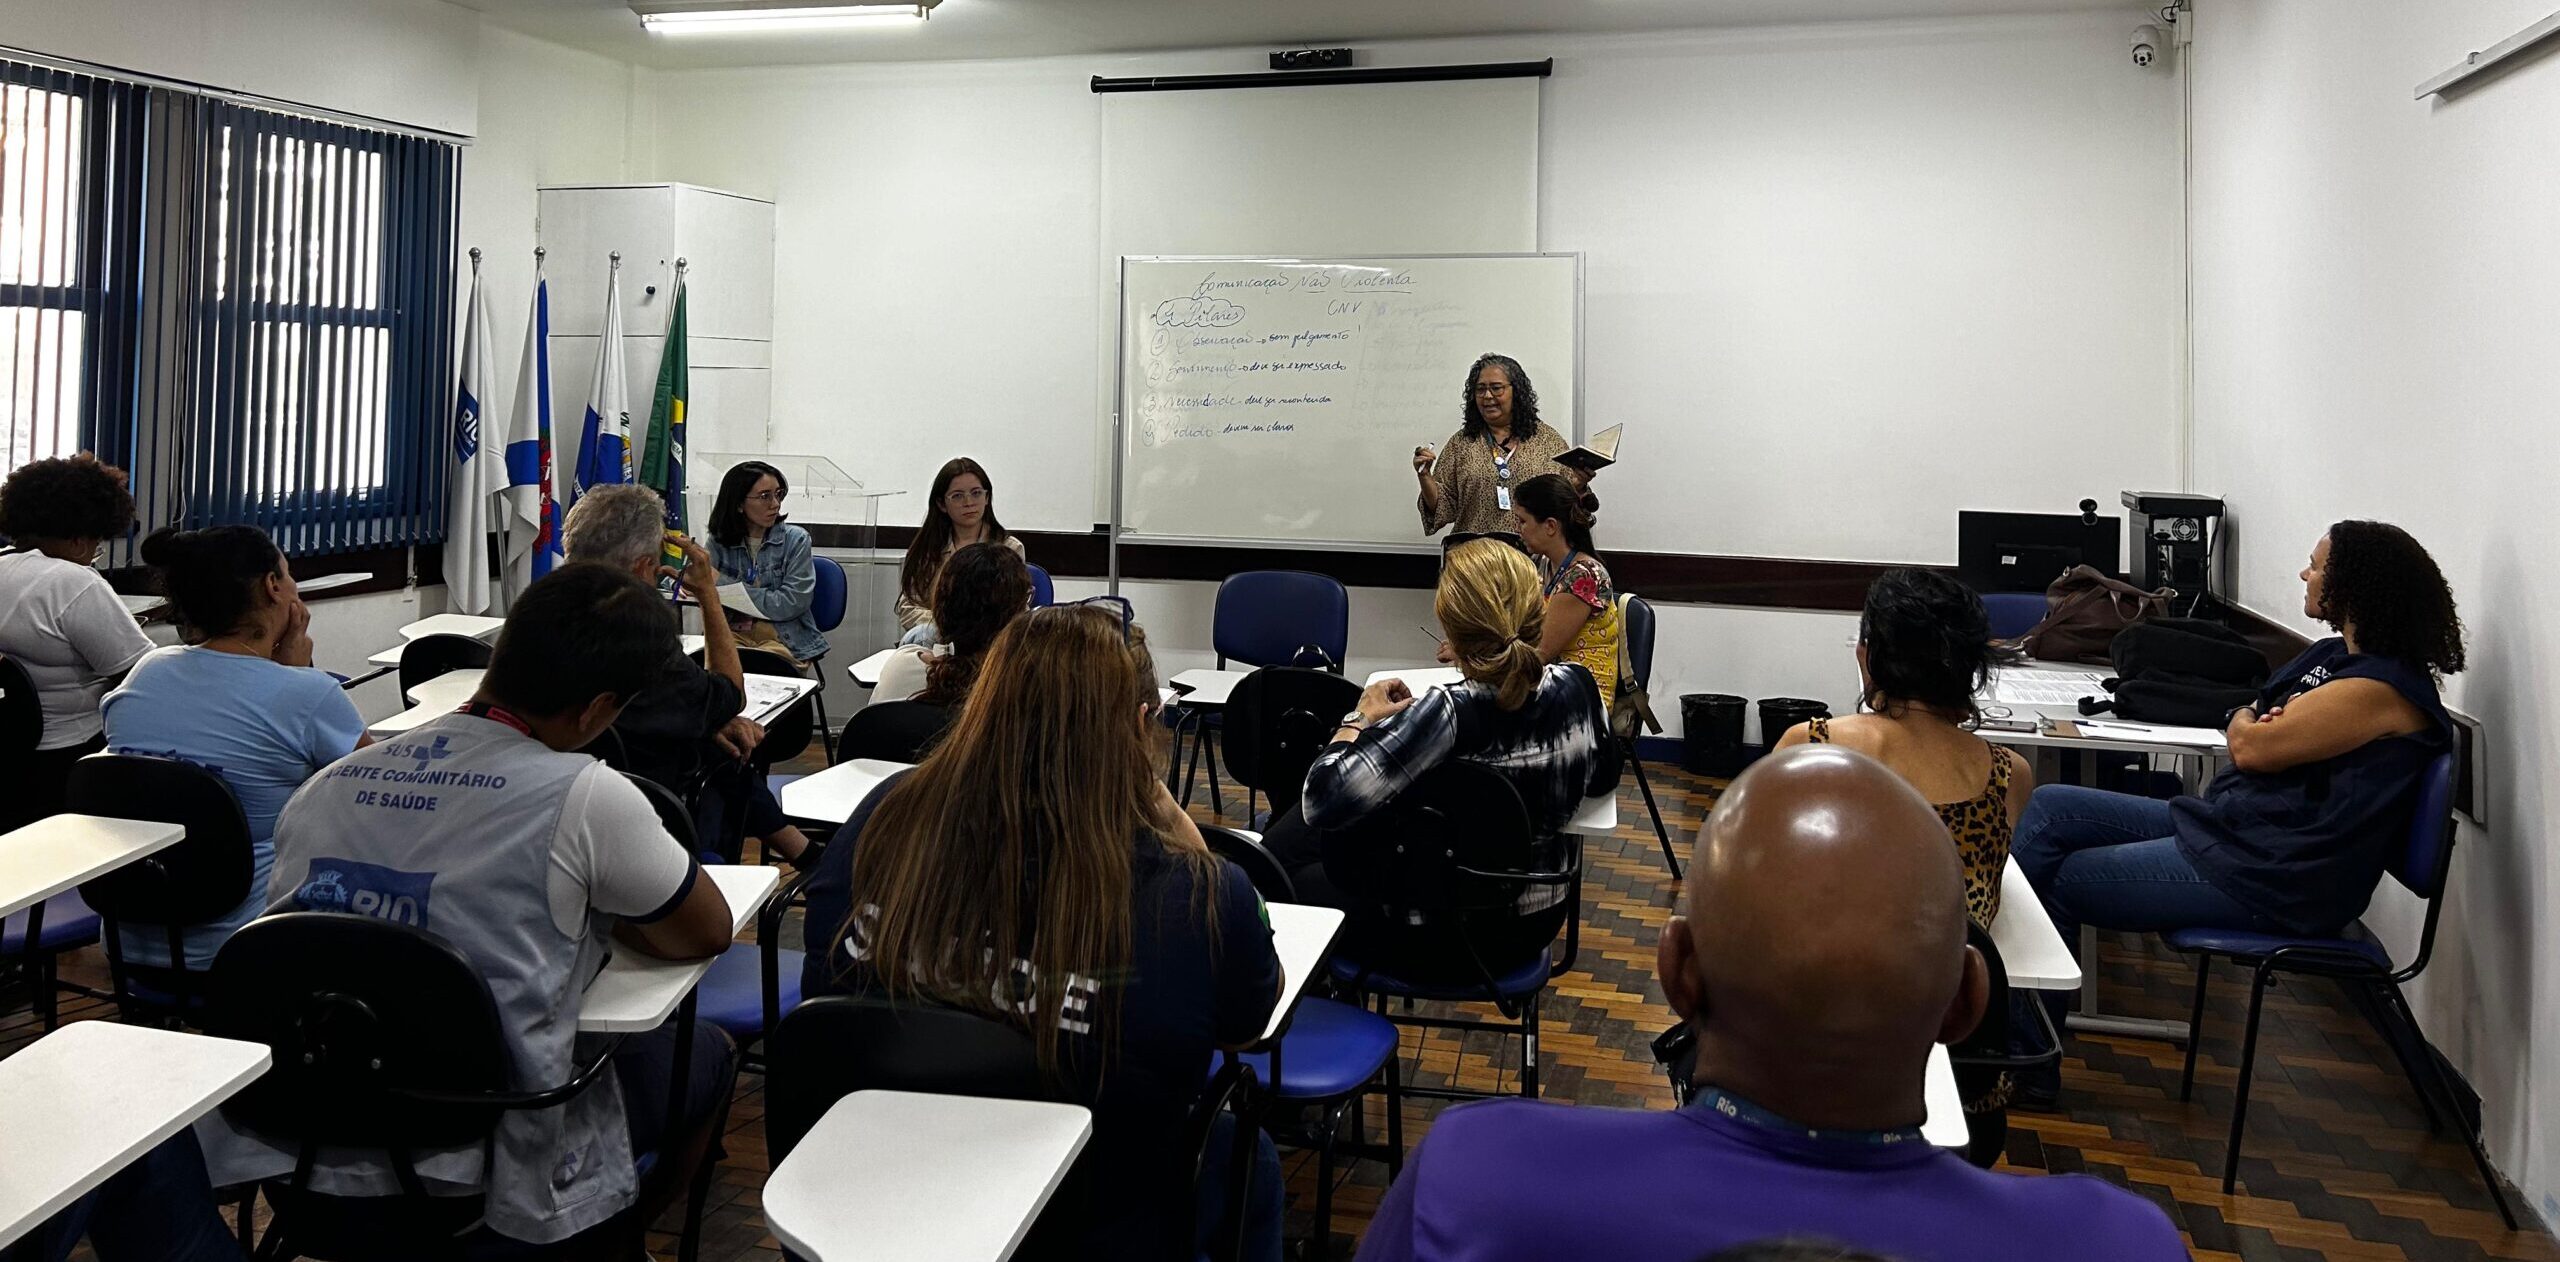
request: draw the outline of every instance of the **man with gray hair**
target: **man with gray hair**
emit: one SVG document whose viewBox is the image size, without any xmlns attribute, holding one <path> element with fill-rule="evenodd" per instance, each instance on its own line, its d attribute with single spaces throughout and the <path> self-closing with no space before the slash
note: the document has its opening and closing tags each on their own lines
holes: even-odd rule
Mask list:
<svg viewBox="0 0 2560 1262">
<path fill-rule="evenodd" d="M 568 561 L 615 568 L 651 582 L 671 572 L 705 611 L 703 664 L 679 652 L 626 708 L 611 730 L 620 738 L 628 770 L 681 794 L 700 777 L 705 788 L 695 822 L 702 842 L 726 841 L 731 828 L 729 803 L 745 802 L 743 835 L 760 838 L 768 852 L 796 859 L 808 840 L 784 819 L 770 792 L 752 772 L 746 760 L 765 735 L 763 727 L 741 715 L 744 704 L 744 672 L 738 646 L 725 617 L 719 616 L 718 574 L 706 551 L 694 539 L 676 538 L 687 562 L 679 573 L 661 565 L 661 549 L 668 538 L 663 500 L 654 490 L 638 485 L 607 485 L 584 492 L 570 512 L 563 533 Z"/>
</svg>

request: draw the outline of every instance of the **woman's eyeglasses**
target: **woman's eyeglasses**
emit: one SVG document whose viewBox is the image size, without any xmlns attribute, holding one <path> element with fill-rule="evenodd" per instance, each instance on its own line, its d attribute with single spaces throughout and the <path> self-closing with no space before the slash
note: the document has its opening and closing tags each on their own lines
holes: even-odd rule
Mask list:
<svg viewBox="0 0 2560 1262">
<path fill-rule="evenodd" d="M 1133 607 L 1126 598 L 1112 595 L 1102 595 L 1069 602 L 1069 607 L 1093 607 L 1102 609 L 1116 616 L 1125 644 L 1131 639 L 1130 632 L 1133 621 Z"/>
<path fill-rule="evenodd" d="M 1491 383 L 1476 383 L 1472 388 L 1472 393 L 1478 396 L 1492 396 L 1506 394 L 1510 391 L 1510 386 L 1506 383 L 1495 382 Z"/>
<path fill-rule="evenodd" d="M 945 493 L 945 501 L 956 505 L 980 502 L 989 498 L 990 492 L 985 487 L 962 490 L 955 489 Z"/>
<path fill-rule="evenodd" d="M 779 505 L 785 501 L 788 493 L 782 490 L 769 490 L 750 494 L 744 498 L 750 501 Z"/>
</svg>

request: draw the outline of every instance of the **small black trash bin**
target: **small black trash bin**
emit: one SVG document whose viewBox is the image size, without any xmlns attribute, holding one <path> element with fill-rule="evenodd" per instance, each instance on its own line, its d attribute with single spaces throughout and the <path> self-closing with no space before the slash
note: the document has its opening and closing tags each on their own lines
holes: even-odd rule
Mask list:
<svg viewBox="0 0 2560 1262">
<path fill-rule="evenodd" d="M 1735 775 L 1744 761 L 1745 698 L 1722 694 L 1684 694 L 1679 698 L 1684 740 L 1682 767 L 1692 773 L 1713 776 Z"/>
<path fill-rule="evenodd" d="M 1829 718 L 1830 714 L 1827 704 L 1821 701 L 1798 698 L 1776 697 L 1762 699 L 1757 702 L 1760 718 L 1760 747 L 1765 753 L 1791 728 L 1816 718 Z"/>
</svg>

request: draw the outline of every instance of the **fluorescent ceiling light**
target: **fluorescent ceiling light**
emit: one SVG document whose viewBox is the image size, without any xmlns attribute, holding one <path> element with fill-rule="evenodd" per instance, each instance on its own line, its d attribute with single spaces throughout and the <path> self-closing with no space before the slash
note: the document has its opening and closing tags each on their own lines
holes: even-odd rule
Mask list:
<svg viewBox="0 0 2560 1262">
<path fill-rule="evenodd" d="M 735 7 L 713 8 L 636 5 L 644 30 L 667 34 L 740 33 L 909 25 L 926 20 L 933 3 L 865 4 L 804 6 L 740 5 Z"/>
</svg>

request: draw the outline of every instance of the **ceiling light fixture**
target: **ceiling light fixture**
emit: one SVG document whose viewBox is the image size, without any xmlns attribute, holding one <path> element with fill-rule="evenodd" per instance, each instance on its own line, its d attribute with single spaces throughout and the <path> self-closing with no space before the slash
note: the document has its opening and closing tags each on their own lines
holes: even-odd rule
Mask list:
<svg viewBox="0 0 2560 1262">
<path fill-rule="evenodd" d="M 876 3 L 814 6 L 802 0 L 728 0 L 724 3 L 703 3 L 698 0 L 632 0 L 630 7 L 639 17 L 644 30 L 667 34 L 744 33 L 909 25 L 926 20 L 941 0 L 913 0 L 907 3 Z"/>
</svg>

